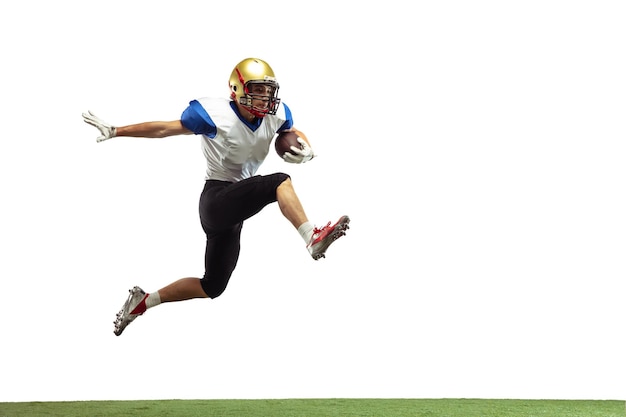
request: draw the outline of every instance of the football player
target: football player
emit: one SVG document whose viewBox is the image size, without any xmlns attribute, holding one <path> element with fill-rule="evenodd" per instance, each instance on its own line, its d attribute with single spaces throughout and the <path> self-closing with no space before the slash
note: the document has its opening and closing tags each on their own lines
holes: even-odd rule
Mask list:
<svg viewBox="0 0 626 417">
<path fill-rule="evenodd" d="M 322 228 L 315 227 L 308 219 L 296 193 L 289 175 L 281 172 L 258 176 L 256 172 L 268 154 L 271 141 L 278 132 L 289 130 L 297 132 L 302 149 L 292 147 L 292 153 L 287 152 L 282 156 L 288 163 L 304 163 L 313 159 L 314 153 L 306 136 L 295 128 L 290 110 L 278 97 L 279 86 L 272 68 L 263 60 L 256 58 L 246 58 L 236 65 L 229 78 L 230 98 L 202 98 L 191 101 L 178 120 L 168 121 L 153 121 L 123 126 L 113 126 L 89 112 L 83 114 L 84 121 L 98 129 L 101 134 L 96 140 L 100 142 L 116 137 L 162 138 L 177 135 L 200 135 L 206 163 L 205 184 L 200 196 L 199 206 L 201 225 L 206 235 L 205 272 L 202 278 L 190 277 L 177 280 L 155 292 L 147 293 L 137 286 L 129 290 L 129 296 L 114 321 L 114 333 L 119 336 L 129 324 L 148 309 L 162 303 L 199 298 L 215 298 L 223 293 L 236 266 L 240 251 L 240 235 L 244 221 L 259 212 L 267 205 L 277 202 L 282 213 L 302 237 L 313 260 L 321 259 L 332 242 L 346 233 L 350 220 L 348 216 L 342 216 L 333 225 L 329 222 Z"/>
</svg>

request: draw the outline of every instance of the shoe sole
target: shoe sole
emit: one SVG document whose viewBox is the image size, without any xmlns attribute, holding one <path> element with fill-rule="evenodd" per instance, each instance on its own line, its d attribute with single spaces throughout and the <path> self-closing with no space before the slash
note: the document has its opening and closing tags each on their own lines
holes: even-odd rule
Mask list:
<svg viewBox="0 0 626 417">
<path fill-rule="evenodd" d="M 315 261 L 325 257 L 325 253 L 330 245 L 339 238 L 347 234 L 346 232 L 349 228 L 350 217 L 346 216 L 342 216 L 338 221 L 334 227 L 334 230 L 326 237 L 321 245 L 322 250 L 319 251 L 315 254 L 311 255 Z"/>
</svg>

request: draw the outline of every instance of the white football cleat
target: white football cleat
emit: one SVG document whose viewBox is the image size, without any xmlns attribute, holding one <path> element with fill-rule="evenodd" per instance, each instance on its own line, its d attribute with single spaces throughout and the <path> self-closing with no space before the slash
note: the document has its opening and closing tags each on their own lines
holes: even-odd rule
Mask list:
<svg viewBox="0 0 626 417">
<path fill-rule="evenodd" d="M 114 322 L 114 333 L 118 337 L 130 323 L 145 312 L 145 301 L 141 307 L 140 305 L 147 295 L 140 287 L 136 286 L 129 290 L 130 295 L 118 313 Z"/>
</svg>

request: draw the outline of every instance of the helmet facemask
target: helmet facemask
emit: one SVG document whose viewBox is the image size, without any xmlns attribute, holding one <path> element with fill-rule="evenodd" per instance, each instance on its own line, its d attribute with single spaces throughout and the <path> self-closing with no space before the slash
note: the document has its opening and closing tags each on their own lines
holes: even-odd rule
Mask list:
<svg viewBox="0 0 626 417">
<path fill-rule="evenodd" d="M 239 103 L 251 113 L 257 117 L 261 118 L 268 114 L 275 115 L 281 100 L 277 96 L 279 86 L 277 82 L 273 80 L 252 80 L 244 83 L 244 95 L 239 98 Z M 260 101 L 265 105 L 258 106 L 258 101 Z M 255 100 L 257 105 L 253 105 Z"/>
</svg>

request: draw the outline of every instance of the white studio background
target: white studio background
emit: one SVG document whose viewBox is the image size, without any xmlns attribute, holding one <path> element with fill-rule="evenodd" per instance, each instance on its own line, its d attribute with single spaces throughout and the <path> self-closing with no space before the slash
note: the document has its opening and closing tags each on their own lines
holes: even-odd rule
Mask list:
<svg viewBox="0 0 626 417">
<path fill-rule="evenodd" d="M 2 139 L 0 143 L 1 212 L 0 315 L 2 322 L 0 401 L 341 397 L 625 399 L 624 325 L 625 182 L 626 8 L 621 1 L 423 2 L 317 2 L 314 7 L 291 2 L 109 2 L 13 2 L 0 5 Z M 272 65 L 281 83 L 280 96 L 292 109 L 297 127 L 306 132 L 319 156 L 309 164 L 290 167 L 271 153 L 260 173 L 290 172 L 311 220 L 320 225 L 348 213 L 353 228 L 318 263 L 311 260 L 296 233 L 273 204 L 245 224 L 239 265 L 226 292 L 215 301 L 199 300 L 158 306 L 132 324 L 120 338 L 113 335 L 113 319 L 134 284 L 151 292 L 181 277 L 203 274 L 204 239 L 196 211 L 205 169 L 197 137 L 177 137 L 160 140 L 118 138 L 96 145 L 97 130 L 83 123 L 80 114 L 88 109 L 115 125 L 177 118 L 190 100 L 207 95 L 227 95 L 227 79 L 235 63 L 248 56 L 260 56 Z"/>
</svg>

